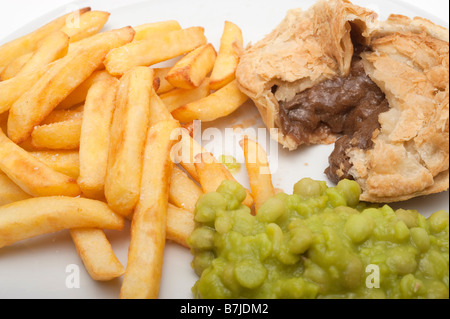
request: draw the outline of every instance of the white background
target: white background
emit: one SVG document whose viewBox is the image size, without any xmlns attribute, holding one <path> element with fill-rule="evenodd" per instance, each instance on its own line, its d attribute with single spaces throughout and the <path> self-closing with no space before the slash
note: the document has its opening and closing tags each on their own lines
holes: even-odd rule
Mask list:
<svg viewBox="0 0 450 319">
<path fill-rule="evenodd" d="M 2 44 L 2 39 L 6 37 L 17 29 L 36 18 L 58 7 L 70 4 L 74 0 L 17 0 L 13 1 L 9 0 L 0 0 L 0 44 Z M 449 0 L 405 0 L 408 4 L 416 6 L 448 23 L 449 19 Z M 159 1 L 157 0 L 148 0 L 151 1 Z M 217 0 L 210 0 L 213 1 L 219 1 Z M 219 0 L 223 1 L 227 0 Z"/>
</svg>

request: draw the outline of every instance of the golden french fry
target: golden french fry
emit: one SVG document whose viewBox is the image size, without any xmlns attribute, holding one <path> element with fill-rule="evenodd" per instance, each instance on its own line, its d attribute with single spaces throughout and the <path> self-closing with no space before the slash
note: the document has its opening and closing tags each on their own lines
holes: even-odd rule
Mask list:
<svg viewBox="0 0 450 319">
<path fill-rule="evenodd" d="M 212 121 L 230 114 L 236 110 L 249 99 L 247 96 L 239 90 L 236 80 L 233 81 L 217 91 L 202 99 L 182 106 L 172 112 L 173 117 L 183 123 L 190 122 L 194 120 L 208 121 Z"/>
<path fill-rule="evenodd" d="M 0 207 L 8 204 L 26 199 L 31 198 L 31 196 L 25 192 L 10 179 L 7 175 L 0 171 Z"/>
<path fill-rule="evenodd" d="M 11 107 L 25 92 L 29 91 L 42 76 L 47 73 L 56 62 L 52 63 L 44 66 L 33 72 L 14 77 L 8 80 L 4 81 L 0 81 L 0 113 L 8 111 Z"/>
<path fill-rule="evenodd" d="M 31 142 L 34 147 L 38 149 L 63 150 L 69 150 L 78 149 L 80 144 L 80 137 L 81 133 L 82 119 L 78 119 L 70 120 L 37 126 L 33 129 L 31 136 Z"/>
<path fill-rule="evenodd" d="M 57 60 L 63 57 L 67 54 L 69 42 L 69 38 L 64 32 L 60 31 L 56 31 L 45 38 L 40 42 L 39 41 L 38 47 L 34 53 L 18 73 L 17 75 L 24 74 L 34 71 L 45 65 Z"/>
<path fill-rule="evenodd" d="M 91 10 L 90 8 L 83 8 L 64 15 L 52 21 L 38 29 L 28 34 L 0 46 L 0 73 L 14 60 L 18 57 L 36 50 L 39 42 L 50 34 L 63 28 L 66 24 L 66 22 L 73 18 Z"/>
<path fill-rule="evenodd" d="M 150 126 L 157 123 L 157 122 L 169 120 L 173 119 L 173 118 L 171 114 L 162 100 L 156 93 L 153 89 L 152 92 L 150 104 L 150 113 L 151 115 L 149 123 Z"/>
<path fill-rule="evenodd" d="M 84 106 L 85 105 L 81 105 L 78 107 L 74 108 L 66 110 L 67 109 L 60 109 L 62 110 L 57 109 L 53 110 L 41 123 L 41 125 L 51 124 L 59 122 L 74 120 L 78 120 L 83 118 Z"/>
<path fill-rule="evenodd" d="M 236 180 L 226 167 L 221 163 L 216 160 L 214 156 L 210 153 L 206 152 L 207 153 L 197 154 L 194 165 L 197 171 L 198 177 L 204 193 L 215 192 L 224 180 L 231 180 L 236 181 Z M 243 203 L 245 205 L 249 207 L 253 206 L 254 202 L 253 198 L 250 192 L 247 189 L 247 196 Z"/>
<path fill-rule="evenodd" d="M 68 109 L 73 107 L 84 102 L 86 98 L 89 88 L 96 82 L 106 78 L 110 78 L 110 74 L 104 70 L 99 70 L 101 71 L 96 71 L 84 81 L 76 88 L 58 105 L 56 109 Z"/>
<path fill-rule="evenodd" d="M 114 112 L 110 138 L 110 144 L 105 184 L 105 195 L 108 203 L 114 211 L 126 217 L 131 214 L 139 198 L 140 180 L 142 172 L 143 152 L 150 115 L 150 105 L 153 89 L 153 70 L 146 67 L 137 67 L 132 69 L 121 78 L 116 100 L 116 108 Z"/>
<path fill-rule="evenodd" d="M 79 155 L 78 151 L 33 151 L 29 153 L 54 170 L 63 174 L 67 175 L 75 180 L 78 178 L 80 169 L 79 159 Z"/>
<path fill-rule="evenodd" d="M 111 245 L 106 236 L 103 230 L 90 228 L 79 228 L 77 229 L 71 229 L 70 232 L 71 237 L 74 243 L 78 254 L 83 262 L 87 271 L 93 280 L 102 281 L 108 281 L 123 275 L 125 271 L 125 269 L 115 255 Z"/>
<path fill-rule="evenodd" d="M 96 34 L 101 30 L 109 19 L 110 13 L 101 11 L 88 11 L 90 12 L 83 13 L 75 23 L 68 23 L 60 30 L 70 37 L 70 42 L 75 42 L 87 38 Z"/>
<path fill-rule="evenodd" d="M 144 154 L 144 164 L 140 191 L 141 195 L 133 216 L 131 231 L 131 240 L 128 255 L 128 262 L 119 298 L 126 299 L 153 299 L 158 298 L 162 268 L 166 235 L 166 224 L 167 216 L 170 178 L 172 171 L 173 163 L 170 157 L 172 146 L 174 142 L 171 138 L 173 131 L 180 127 L 176 121 L 170 120 L 157 123 L 149 129 Z"/>
<path fill-rule="evenodd" d="M 174 242 L 187 248 L 189 248 L 187 241 L 188 237 L 190 236 L 195 227 L 194 216 L 193 211 L 186 210 L 182 208 L 177 207 L 169 203 L 167 213 L 166 239 L 170 240 Z"/>
<path fill-rule="evenodd" d="M 176 63 L 166 76 L 166 80 L 175 87 L 186 89 L 193 89 L 199 87 L 204 81 L 213 68 L 217 54 L 212 44 L 205 44 L 190 52 Z"/>
<path fill-rule="evenodd" d="M 202 189 L 192 180 L 189 177 L 186 173 L 176 166 L 174 166 L 171 177 L 169 196 L 169 201 L 176 206 L 192 212 L 194 212 L 196 204 L 198 199 L 203 193 Z"/>
<path fill-rule="evenodd" d="M 217 90 L 223 87 L 235 79 L 235 72 L 239 63 L 240 55 L 243 49 L 243 38 L 241 29 L 232 22 L 226 21 L 221 39 L 219 51 L 211 76 L 211 89 Z"/>
<path fill-rule="evenodd" d="M 166 21 L 149 23 L 144 24 L 134 27 L 136 34 L 133 41 L 134 42 L 147 39 L 166 33 L 173 31 L 181 30 L 181 26 L 177 21 L 173 20 Z"/>
<path fill-rule="evenodd" d="M 81 192 L 75 180 L 68 176 L 54 170 L 15 144 L 0 131 L 0 169 L 23 190 L 27 193 L 34 196 L 79 196 Z"/>
<path fill-rule="evenodd" d="M 133 67 L 140 66 L 150 66 L 176 57 L 187 53 L 206 43 L 206 39 L 204 33 L 204 28 L 200 27 L 193 27 L 176 31 L 172 31 L 165 34 L 158 35 L 141 41 L 133 42 L 118 48 L 112 50 L 107 56 L 104 63 L 107 71 L 114 76 L 122 75 Z"/>
<path fill-rule="evenodd" d="M 10 110 L 8 122 L 8 136 L 16 143 L 20 143 L 30 136 L 35 126 L 40 124 L 45 117 L 79 85 L 91 75 L 103 61 L 106 55 L 111 49 L 122 45 L 131 41 L 134 35 L 134 30 L 130 27 L 119 29 L 98 34 L 89 38 L 89 41 L 83 40 L 85 44 L 78 49 L 57 61 L 50 71 L 44 74 L 29 91 L 25 92 L 13 105 Z"/>
<path fill-rule="evenodd" d="M 14 60 L 1 72 L 0 77 L 0 81 L 4 81 L 12 78 L 16 76 L 20 71 L 23 67 L 30 59 L 33 56 L 34 52 L 30 52 L 19 57 Z"/>
<path fill-rule="evenodd" d="M 198 87 L 193 89 L 182 89 L 180 88 L 174 89 L 166 93 L 160 95 L 161 99 L 166 106 L 170 113 L 178 108 L 189 103 L 197 101 L 208 96 L 210 92 L 209 85 L 209 80 L 205 79 L 202 84 Z"/>
<path fill-rule="evenodd" d="M 196 156 L 206 152 L 200 144 L 194 139 L 190 135 L 186 129 L 181 129 L 181 139 L 177 145 L 179 148 L 178 150 L 179 152 L 177 160 L 180 164 L 196 182 L 199 182 L 199 179 L 195 165 Z"/>
<path fill-rule="evenodd" d="M 0 248 L 7 246 L 19 241 L 41 235 L 55 232 L 66 229 L 83 228 L 95 228 L 121 230 L 124 226 L 124 219 L 116 214 L 103 202 L 88 199 L 57 196 L 55 197 L 41 197 L 28 199 L 6 205 L 0 208 Z"/>
<path fill-rule="evenodd" d="M 80 175 L 78 179 L 78 183 L 82 191 L 87 197 L 96 199 L 104 197 L 104 188 L 106 172 L 107 171 L 111 124 L 115 107 L 117 89 L 119 84 L 119 80 L 111 76 L 111 77 L 97 82 L 92 85 L 88 93 L 85 104 L 81 130 L 79 153 L 80 159 Z"/>
<path fill-rule="evenodd" d="M 154 77 L 159 79 L 159 87 L 157 91 L 157 94 L 163 94 L 168 92 L 174 88 L 165 78 L 168 73 L 171 69 L 171 67 L 166 67 L 168 68 L 154 68 L 155 75 L 156 76 Z"/>
<path fill-rule="evenodd" d="M 257 210 L 262 204 L 275 195 L 273 184 L 266 152 L 258 143 L 248 138 L 244 138 L 240 143 L 244 153 L 251 191 L 255 202 L 255 209 Z"/>
</svg>

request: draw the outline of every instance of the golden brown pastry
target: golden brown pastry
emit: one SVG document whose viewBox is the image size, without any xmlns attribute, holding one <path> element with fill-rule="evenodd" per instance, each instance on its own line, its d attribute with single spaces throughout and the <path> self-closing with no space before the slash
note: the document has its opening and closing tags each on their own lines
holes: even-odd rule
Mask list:
<svg viewBox="0 0 450 319">
<path fill-rule="evenodd" d="M 329 159 L 330 166 L 326 171 L 328 177 L 335 182 L 345 178 L 357 180 L 363 190 L 361 200 L 372 202 L 395 202 L 448 189 L 449 149 L 449 53 L 448 30 L 422 18 L 412 19 L 395 14 L 385 21 L 379 21 L 376 13 L 343 0 L 320 0 L 306 12 L 299 9 L 291 10 L 277 28 L 262 40 L 246 49 L 242 56 L 236 75 L 241 90 L 255 102 L 267 127 L 277 129 L 272 136 L 291 151 L 302 145 L 335 143 L 335 148 Z"/>
</svg>

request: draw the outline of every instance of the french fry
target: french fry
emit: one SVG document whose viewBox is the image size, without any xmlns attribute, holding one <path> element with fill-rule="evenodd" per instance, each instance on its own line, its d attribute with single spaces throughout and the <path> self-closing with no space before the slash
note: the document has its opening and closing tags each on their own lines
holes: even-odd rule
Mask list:
<svg viewBox="0 0 450 319">
<path fill-rule="evenodd" d="M 245 138 L 240 141 L 240 145 L 243 150 L 246 163 L 246 166 L 249 178 L 250 187 L 255 203 L 255 208 L 257 211 L 262 204 L 275 195 L 273 184 L 266 152 L 258 143 L 248 138 Z"/>
<path fill-rule="evenodd" d="M 243 49 L 243 38 L 241 29 L 232 22 L 226 21 L 221 39 L 219 51 L 211 76 L 211 90 L 217 90 L 223 87 L 235 79 L 235 72 L 239 62 L 241 53 Z"/>
<path fill-rule="evenodd" d="M 88 93 L 84 109 L 81 131 L 79 152 L 80 160 L 80 175 L 78 179 L 78 183 L 83 193 L 89 198 L 97 199 L 104 197 L 104 189 L 105 179 L 108 162 L 108 157 L 110 141 L 110 132 L 113 114 L 115 109 L 116 93 L 120 81 L 111 76 L 111 77 L 97 82 L 92 85 Z"/>
<path fill-rule="evenodd" d="M 35 51 L 40 41 L 52 33 L 59 30 L 65 26 L 67 21 L 72 19 L 74 16 L 78 16 L 91 10 L 89 6 L 64 15 L 52 21 L 38 29 L 28 34 L 0 46 L 0 73 L 14 60 L 18 57 L 31 52 Z"/>
<path fill-rule="evenodd" d="M 76 42 L 94 35 L 98 33 L 104 26 L 109 19 L 110 13 L 101 11 L 88 11 L 90 12 L 83 13 L 75 23 L 68 23 L 60 30 L 70 37 L 70 42 Z"/>
<path fill-rule="evenodd" d="M 168 68 L 154 68 L 155 75 L 156 76 L 154 77 L 159 79 L 159 87 L 156 93 L 158 94 L 162 94 L 166 93 L 170 91 L 174 88 L 165 78 L 168 73 L 171 69 L 171 67 L 166 67 Z"/>
<path fill-rule="evenodd" d="M 104 70 L 99 70 L 101 71 L 96 71 L 84 81 L 76 88 L 58 105 L 56 109 L 69 109 L 84 102 L 86 98 L 89 88 L 96 82 L 106 78 L 110 78 L 110 74 Z"/>
<path fill-rule="evenodd" d="M 206 151 L 197 141 L 190 136 L 187 130 L 183 129 L 181 131 L 181 139 L 177 145 L 179 146 L 179 156 L 177 160 L 180 164 L 196 182 L 199 182 L 199 179 L 195 165 L 196 156 L 199 154 L 205 153 Z"/>
<path fill-rule="evenodd" d="M 23 67 L 30 59 L 33 56 L 34 52 L 30 52 L 19 57 L 12 61 L 3 71 L 0 75 L 0 81 L 4 81 L 12 78 L 16 76 L 20 71 Z"/>
<path fill-rule="evenodd" d="M 168 32 L 181 30 L 181 26 L 177 21 L 173 20 L 167 20 L 169 21 L 156 22 L 143 24 L 138 26 L 134 27 L 136 34 L 133 41 L 134 42 L 151 38 Z"/>
<path fill-rule="evenodd" d="M 193 89 L 199 87 L 204 81 L 213 68 L 217 54 L 212 44 L 206 44 L 201 46 L 189 53 L 177 62 L 167 75 L 165 79 L 175 87 L 186 89 Z"/>
<path fill-rule="evenodd" d="M 78 119 L 70 120 L 37 126 L 33 129 L 31 136 L 31 144 L 37 149 L 64 150 L 69 150 L 78 149 L 80 144 L 80 137 L 81 133 L 82 119 Z"/>
<path fill-rule="evenodd" d="M 153 88 L 153 70 L 146 67 L 137 67 L 132 69 L 121 78 L 116 100 L 116 107 L 114 112 L 110 138 L 110 144 L 107 169 L 105 183 L 105 195 L 108 203 L 114 211 L 126 217 L 130 215 L 138 201 L 140 188 L 140 180 L 142 172 L 143 152 L 150 115 L 150 104 Z"/>
<path fill-rule="evenodd" d="M 123 266 L 117 258 L 103 230 L 91 228 L 81 228 L 77 229 L 71 229 L 70 232 L 71 237 L 74 243 L 78 254 L 83 262 L 87 271 L 93 280 L 102 281 L 108 281 L 121 276 L 124 274 L 125 270 Z"/>
<path fill-rule="evenodd" d="M 56 31 L 45 38 L 40 42 L 39 41 L 38 47 L 34 53 L 17 74 L 17 75 L 24 74 L 31 72 L 43 66 L 59 59 L 65 56 L 68 52 L 69 38 L 64 32 L 60 31 Z"/>
<path fill-rule="evenodd" d="M 49 167 L 65 175 L 69 176 L 75 180 L 77 179 L 80 173 L 80 157 L 77 151 L 34 151 L 29 153 Z"/>
<path fill-rule="evenodd" d="M 206 43 L 206 39 L 204 33 L 204 28 L 200 27 L 192 27 L 190 28 L 170 32 L 143 40 L 130 43 L 121 47 L 112 50 L 107 56 L 104 63 L 107 71 L 114 76 L 120 76 L 132 68 L 138 66 L 150 66 L 176 57 L 187 53 Z"/>
<path fill-rule="evenodd" d="M 223 164 L 217 161 L 211 153 L 206 152 L 201 154 L 196 155 L 195 163 L 194 164 L 197 171 L 198 177 L 204 193 L 215 192 L 224 180 L 231 180 L 236 181 L 232 174 L 228 170 Z M 243 203 L 245 205 L 249 207 L 253 206 L 254 202 L 253 198 L 250 192 L 247 189 L 247 196 Z"/>
<path fill-rule="evenodd" d="M 26 199 L 31 198 L 31 196 L 25 192 L 10 179 L 7 175 L 0 171 L 0 207 L 8 204 Z"/>
<path fill-rule="evenodd" d="M 173 131 L 179 127 L 179 123 L 174 120 L 157 122 L 149 129 L 144 154 L 145 159 L 143 168 L 140 195 L 139 201 L 134 212 L 131 229 L 131 240 L 128 255 L 128 261 L 124 278 L 120 293 L 120 299 L 151 299 L 158 298 L 166 237 L 166 226 L 169 191 L 169 184 L 173 163 L 170 157 L 172 147 L 174 142 L 171 138 Z"/>
<path fill-rule="evenodd" d="M 29 91 L 25 92 L 13 105 L 10 110 L 8 122 L 8 136 L 16 143 L 20 143 L 30 136 L 35 126 L 40 124 L 44 118 L 80 84 L 90 76 L 103 61 L 106 55 L 111 49 L 125 44 L 131 41 L 134 35 L 134 31 L 130 26 L 120 29 L 106 32 L 90 37 L 83 46 L 61 59 L 57 61 L 50 71 L 44 74 Z"/>
<path fill-rule="evenodd" d="M 169 203 L 167 213 L 166 239 L 170 240 L 184 247 L 189 248 L 187 241 L 188 238 L 191 234 L 195 227 L 194 216 L 193 211 L 186 210 L 173 205 Z"/>
<path fill-rule="evenodd" d="M 83 228 L 96 228 L 105 229 L 122 230 L 124 226 L 124 219 L 116 214 L 103 202 L 81 198 L 75 198 L 60 196 L 54 197 L 46 197 L 32 198 L 9 204 L 0 208 L 0 248 L 13 244 L 16 242 L 45 234 L 52 233 L 66 229 Z"/>
<path fill-rule="evenodd" d="M 60 109 L 62 110 L 57 109 L 53 110 L 41 123 L 41 125 L 53 124 L 54 123 L 66 121 L 83 119 L 84 107 L 84 105 L 80 105 L 79 107 L 74 108 L 66 110 L 67 109 Z"/>
<path fill-rule="evenodd" d="M 172 116 L 171 114 L 162 100 L 156 93 L 153 89 L 152 92 L 150 104 L 150 113 L 151 115 L 149 124 L 150 126 L 157 123 L 157 122 L 170 120 L 174 118 Z"/>
<path fill-rule="evenodd" d="M 47 73 L 56 62 L 44 66 L 33 72 L 14 77 L 8 80 L 0 82 L 0 113 L 8 111 L 11 107 L 23 94 L 31 89 L 34 85 L 43 75 Z"/>
<path fill-rule="evenodd" d="M 166 106 L 170 113 L 182 106 L 199 100 L 208 96 L 210 92 L 209 85 L 209 80 L 205 79 L 202 84 L 198 87 L 193 89 L 182 89 L 180 88 L 174 89 L 166 93 L 160 95 L 161 99 Z"/>
<path fill-rule="evenodd" d="M 235 80 L 232 81 L 232 82 L 226 85 L 226 86 L 206 97 L 197 101 L 182 106 L 172 112 L 173 117 L 183 123 L 190 122 L 194 120 L 200 120 L 205 122 L 212 121 L 230 114 L 236 110 L 249 99 L 248 97 L 240 91 Z"/>
<path fill-rule="evenodd" d="M 75 197 L 80 195 L 81 191 L 75 180 L 65 175 L 54 170 L 15 144 L 0 131 L 0 169 L 23 190 L 27 193 L 33 196 L 71 196 Z"/>
<path fill-rule="evenodd" d="M 189 211 L 194 212 L 196 204 L 198 199 L 203 193 L 202 189 L 192 180 L 189 177 L 186 173 L 176 166 L 174 166 L 171 177 L 170 189 L 169 194 L 169 201 L 178 207 Z"/>
</svg>

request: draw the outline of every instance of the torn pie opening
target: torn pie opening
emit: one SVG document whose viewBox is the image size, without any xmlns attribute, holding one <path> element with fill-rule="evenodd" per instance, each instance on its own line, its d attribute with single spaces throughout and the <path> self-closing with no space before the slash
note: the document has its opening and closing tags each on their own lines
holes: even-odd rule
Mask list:
<svg viewBox="0 0 450 319">
<path fill-rule="evenodd" d="M 311 137 L 319 132 L 324 132 L 331 135 L 340 136 L 335 144 L 335 148 L 329 158 L 329 166 L 325 172 L 330 180 L 337 183 L 341 178 L 354 179 L 349 172 L 352 166 L 346 153 L 348 149 L 356 147 L 365 150 L 373 147 L 372 137 L 374 132 L 381 127 L 378 121 L 378 115 L 389 110 L 389 103 L 381 89 L 375 84 L 365 72 L 362 59 L 359 55 L 370 48 L 355 43 L 355 47 L 349 75 L 345 77 L 340 76 L 327 80 L 297 94 L 291 100 L 279 101 L 279 109 L 282 134 L 289 136 L 299 144 L 310 144 Z M 277 87 L 273 87 L 271 91 L 275 91 Z"/>
</svg>

